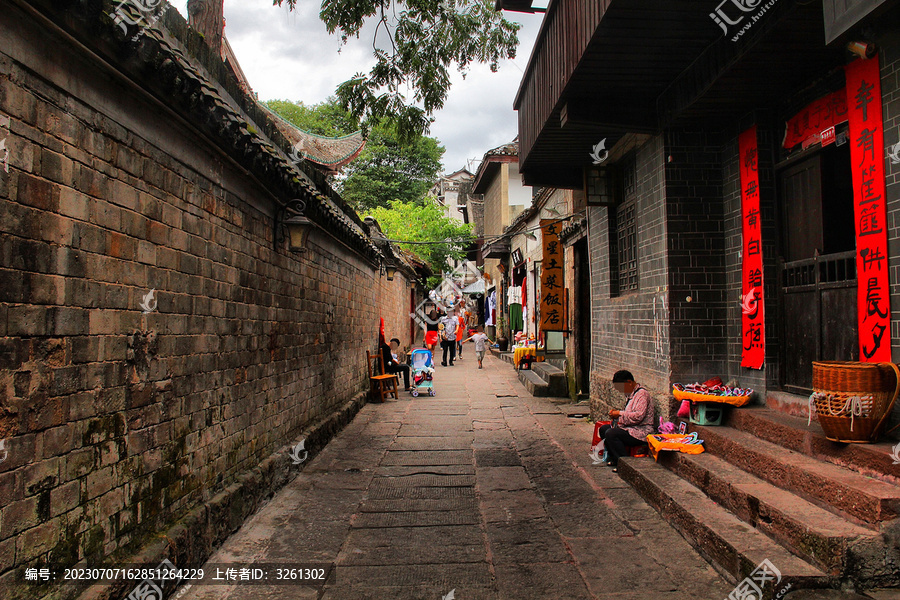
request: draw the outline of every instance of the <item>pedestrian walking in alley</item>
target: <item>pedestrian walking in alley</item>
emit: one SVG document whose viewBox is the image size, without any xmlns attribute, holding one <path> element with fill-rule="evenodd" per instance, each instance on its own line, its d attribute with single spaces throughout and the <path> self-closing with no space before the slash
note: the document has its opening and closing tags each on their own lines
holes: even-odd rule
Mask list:
<svg viewBox="0 0 900 600">
<path fill-rule="evenodd" d="M 461 303 L 460 306 L 458 316 L 457 318 L 459 323 L 457 339 L 457 355 L 460 360 L 462 359 L 462 339 L 465 334 L 465 326 L 464 307 L 464 303 Z"/>
<path fill-rule="evenodd" d="M 441 318 L 441 315 L 436 308 L 432 307 L 426 320 L 425 347 L 434 354 L 434 352 L 439 340 L 439 322 Z"/>
<path fill-rule="evenodd" d="M 607 464 L 613 467 L 614 472 L 617 472 L 618 459 L 627 454 L 627 446 L 638 446 L 646 443 L 647 435 L 653 433 L 655 428 L 655 409 L 649 391 L 635 382 L 633 375 L 628 370 L 620 370 L 613 375 L 612 382 L 616 390 L 626 395 L 627 403 L 623 410 L 609 410 L 610 417 L 619 419 L 616 426 L 605 425 L 600 428 L 600 434 L 604 440 L 604 446 L 608 453 L 609 459 Z"/>
<path fill-rule="evenodd" d="M 475 352 L 478 363 L 478 368 L 483 369 L 483 361 L 486 351 L 486 346 L 485 342 L 493 343 L 483 331 L 483 326 L 478 324 L 476 333 L 463 341 L 459 344 L 463 344 L 470 341 L 474 342 Z"/>
<path fill-rule="evenodd" d="M 456 353 L 456 348 L 457 332 L 459 327 L 459 323 L 452 308 L 449 308 L 446 316 L 441 319 L 439 324 L 443 326 L 442 333 L 443 337 L 442 344 L 443 353 L 442 354 L 442 366 L 448 366 L 448 351 L 449 353 L 449 365 L 453 366 Z"/>
</svg>

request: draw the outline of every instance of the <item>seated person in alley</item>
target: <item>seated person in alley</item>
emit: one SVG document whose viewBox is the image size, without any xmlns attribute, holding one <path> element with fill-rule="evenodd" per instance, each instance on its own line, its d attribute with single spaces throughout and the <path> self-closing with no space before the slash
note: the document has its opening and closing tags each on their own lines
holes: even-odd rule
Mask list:
<svg viewBox="0 0 900 600">
<path fill-rule="evenodd" d="M 599 431 L 604 440 L 604 447 L 608 453 L 608 463 L 616 473 L 619 457 L 627 455 L 627 446 L 637 446 L 645 444 L 647 436 L 655 431 L 655 408 L 650 394 L 648 390 L 635 382 L 632 374 L 626 370 L 620 370 L 613 375 L 612 382 L 616 390 L 626 395 L 627 403 L 623 410 L 609 410 L 609 417 L 618 418 L 618 422 L 615 426 L 603 425 Z"/>
<path fill-rule="evenodd" d="M 399 362 L 398 357 L 400 342 L 396 337 L 390 340 L 390 346 L 382 344 L 380 349 L 384 366 L 384 372 L 394 374 L 403 372 L 404 386 L 405 391 L 410 390 L 410 366 Z"/>
<path fill-rule="evenodd" d="M 483 325 L 478 325 L 476 329 L 477 331 L 475 334 L 466 339 L 461 341 L 460 345 L 470 341 L 473 341 L 475 345 L 475 352 L 478 363 L 478 368 L 481 369 L 483 368 L 482 362 L 486 351 L 486 347 L 485 342 L 493 343 L 483 331 Z"/>
</svg>

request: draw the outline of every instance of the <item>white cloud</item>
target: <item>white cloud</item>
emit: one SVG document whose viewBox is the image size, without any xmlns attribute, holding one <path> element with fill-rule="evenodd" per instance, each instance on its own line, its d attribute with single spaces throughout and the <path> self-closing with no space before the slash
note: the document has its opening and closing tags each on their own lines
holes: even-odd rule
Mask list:
<svg viewBox="0 0 900 600">
<path fill-rule="evenodd" d="M 261 100 L 284 99 L 313 104 L 325 100 L 340 84 L 359 72 L 367 72 L 373 64 L 371 27 L 360 36 L 341 47 L 339 36 L 328 34 L 324 25 L 318 18 L 319 2 L 301 1 L 293 12 L 284 7 L 273 7 L 271 0 L 225 0 L 226 35 L 252 86 Z M 491 73 L 487 65 L 473 65 L 465 79 L 458 73 L 453 74 L 453 85 L 443 109 L 435 114 L 431 135 L 438 138 L 446 149 L 443 162 L 447 173 L 465 166 L 467 159 L 481 158 L 485 151 L 512 140 L 517 134 L 517 119 L 512 104 L 540 25 L 541 16 L 508 13 L 507 18 L 525 24 L 519 33 L 520 45 L 515 61 L 502 61 L 499 73 Z M 171 4 L 186 16 L 186 0 L 176 0 Z"/>
</svg>

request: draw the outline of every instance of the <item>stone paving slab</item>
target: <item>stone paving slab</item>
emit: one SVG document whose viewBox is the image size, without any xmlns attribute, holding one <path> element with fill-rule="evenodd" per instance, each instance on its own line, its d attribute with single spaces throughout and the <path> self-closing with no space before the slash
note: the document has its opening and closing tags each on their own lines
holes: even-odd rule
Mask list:
<svg viewBox="0 0 900 600">
<path fill-rule="evenodd" d="M 472 465 L 472 450 L 464 450 L 446 451 L 438 450 L 436 451 L 392 451 L 387 453 L 384 457 L 381 463 L 384 466 L 428 466 L 451 465 Z"/>
<path fill-rule="evenodd" d="M 442 511 L 390 512 L 367 512 L 355 515 L 352 526 L 356 528 L 382 528 L 415 527 L 451 525 L 476 525 L 480 523 L 480 514 L 475 510 L 469 511 Z"/>
<path fill-rule="evenodd" d="M 610 469 L 593 464 L 588 455 L 592 426 L 587 420 L 567 418 L 565 408 L 529 395 L 508 364 L 487 356 L 484 370 L 476 370 L 474 361 L 460 361 L 453 369 L 438 367 L 435 379 L 437 397 L 408 397 L 365 406 L 352 423 L 306 464 L 303 471 L 245 523 L 209 561 L 213 563 L 291 562 L 335 564 L 335 576 L 323 590 L 302 586 L 200 586 L 187 590 L 178 600 L 388 600 L 440 600 L 453 590 L 455 600 L 683 599 L 690 598 L 717 600 L 727 597 L 736 583 L 724 580 L 650 507 Z"/>
</svg>

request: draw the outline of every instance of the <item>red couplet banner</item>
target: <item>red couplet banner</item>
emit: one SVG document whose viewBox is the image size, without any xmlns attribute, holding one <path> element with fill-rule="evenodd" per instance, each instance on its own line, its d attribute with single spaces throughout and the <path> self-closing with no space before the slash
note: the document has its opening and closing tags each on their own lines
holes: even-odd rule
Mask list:
<svg viewBox="0 0 900 600">
<path fill-rule="evenodd" d="M 739 135 L 739 150 L 742 218 L 742 357 L 741 366 L 757 369 L 763 368 L 765 358 L 765 341 L 762 246 L 760 214 L 757 129 L 755 125 Z"/>
<path fill-rule="evenodd" d="M 857 243 L 858 323 L 860 361 L 867 362 L 891 361 L 889 290 L 884 167 L 885 158 L 879 60 L 877 55 L 869 59 L 859 59 L 845 66 L 847 103 L 849 112 L 849 129 Z"/>
</svg>

